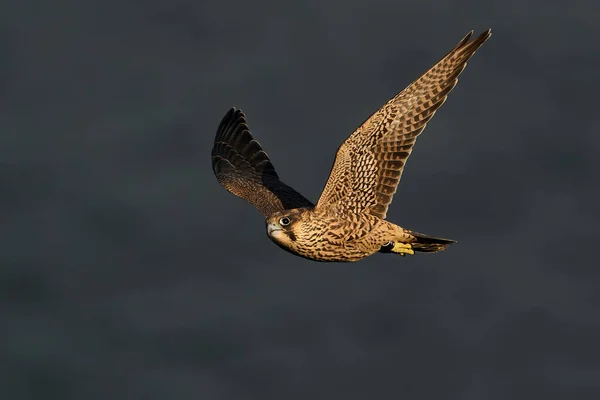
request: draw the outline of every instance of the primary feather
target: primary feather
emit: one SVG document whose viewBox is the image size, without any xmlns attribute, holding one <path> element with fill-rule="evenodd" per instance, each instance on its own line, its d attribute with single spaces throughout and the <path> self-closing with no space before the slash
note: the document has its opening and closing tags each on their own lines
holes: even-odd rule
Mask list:
<svg viewBox="0 0 600 400">
<path fill-rule="evenodd" d="M 418 79 L 390 100 L 369 118 L 339 147 L 329 178 L 316 207 L 329 207 L 334 206 L 337 211 L 343 213 L 360 213 L 365 212 L 382 218 L 386 217 L 388 207 L 395 193 L 405 165 L 418 136 L 458 82 L 458 77 L 466 66 L 468 60 L 491 35 L 491 31 L 487 30 L 473 41 L 469 41 L 472 31 L 463 38 L 449 53 Z"/>
<path fill-rule="evenodd" d="M 218 128 L 212 152 L 212 167 L 219 183 L 230 192 L 252 204 L 266 217 L 278 211 L 296 208 L 314 206 L 311 202 L 280 180 L 267 154 L 250 133 L 245 116 L 242 111 L 231 108 L 223 118 Z"/>
</svg>

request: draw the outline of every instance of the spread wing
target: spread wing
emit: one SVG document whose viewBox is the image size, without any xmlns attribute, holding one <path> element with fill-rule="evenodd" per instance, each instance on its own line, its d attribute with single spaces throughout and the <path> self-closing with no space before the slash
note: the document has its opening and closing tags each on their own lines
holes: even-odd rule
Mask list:
<svg viewBox="0 0 600 400">
<path fill-rule="evenodd" d="M 219 183 L 230 192 L 254 205 L 265 217 L 281 210 L 304 207 L 312 207 L 313 204 L 293 189 L 281 182 L 268 156 L 250 133 L 244 113 L 232 107 L 223 118 L 218 128 L 212 152 L 212 167 Z"/>
<path fill-rule="evenodd" d="M 367 213 L 382 218 L 386 217 L 388 207 L 398 186 L 403 170 L 417 137 L 423 130 L 436 111 L 445 101 L 449 93 L 458 82 L 458 77 L 466 66 L 468 60 L 491 35 L 491 30 L 487 30 L 474 40 L 470 41 L 473 31 L 468 34 L 442 59 L 418 79 L 389 101 L 368 119 L 339 147 L 330 175 L 316 207 L 334 205 L 338 211 L 352 213 Z"/>
</svg>

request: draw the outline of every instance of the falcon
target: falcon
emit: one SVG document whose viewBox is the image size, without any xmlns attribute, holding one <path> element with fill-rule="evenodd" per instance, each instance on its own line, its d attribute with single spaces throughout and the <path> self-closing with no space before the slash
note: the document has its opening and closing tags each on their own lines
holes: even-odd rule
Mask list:
<svg viewBox="0 0 600 400">
<path fill-rule="evenodd" d="M 433 237 L 404 228 L 386 220 L 388 209 L 416 140 L 434 114 L 446 100 L 449 93 L 455 86 L 469 59 L 491 37 L 491 30 L 487 30 L 472 40 L 472 30 L 445 56 L 430 69 L 380 108 L 346 139 L 338 149 L 330 174 L 319 200 L 314 204 L 292 188 L 281 181 L 269 157 L 250 132 L 246 118 L 242 111 L 234 108 L 229 110 L 218 127 L 212 151 L 212 167 L 218 181 L 225 189 L 255 206 L 265 216 L 267 236 L 281 248 L 296 255 L 312 260 L 326 262 L 351 262 L 360 260 L 377 252 L 405 255 L 413 255 L 417 252 L 433 253 L 445 250 L 454 240 Z"/>
</svg>

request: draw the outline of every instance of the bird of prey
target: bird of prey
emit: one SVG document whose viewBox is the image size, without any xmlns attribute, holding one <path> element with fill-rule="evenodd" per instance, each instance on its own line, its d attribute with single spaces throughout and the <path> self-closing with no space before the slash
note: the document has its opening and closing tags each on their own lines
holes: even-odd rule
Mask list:
<svg viewBox="0 0 600 400">
<path fill-rule="evenodd" d="M 453 49 L 430 69 L 379 109 L 345 140 L 338 149 L 330 176 L 316 205 L 281 181 L 267 154 L 250 133 L 244 113 L 232 107 L 219 124 L 212 152 L 212 166 L 218 182 L 230 192 L 254 205 L 265 217 L 268 237 L 276 244 L 288 252 L 314 261 L 347 262 L 358 261 L 377 252 L 414 255 L 414 251 L 431 253 L 444 250 L 456 241 L 429 236 L 401 227 L 386 220 L 387 211 L 398 186 L 404 167 L 418 136 L 454 87 L 467 62 L 491 35 L 491 30 L 487 30 L 471 41 L 472 30 Z"/>
</svg>

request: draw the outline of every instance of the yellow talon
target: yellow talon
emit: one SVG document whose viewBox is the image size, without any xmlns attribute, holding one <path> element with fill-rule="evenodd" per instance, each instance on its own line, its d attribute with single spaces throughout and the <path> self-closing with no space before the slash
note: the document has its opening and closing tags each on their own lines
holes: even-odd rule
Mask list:
<svg viewBox="0 0 600 400">
<path fill-rule="evenodd" d="M 392 252 L 397 253 L 403 256 L 407 254 L 414 255 L 414 250 L 412 250 L 412 245 L 399 242 L 394 244 L 394 246 L 391 250 Z"/>
</svg>

